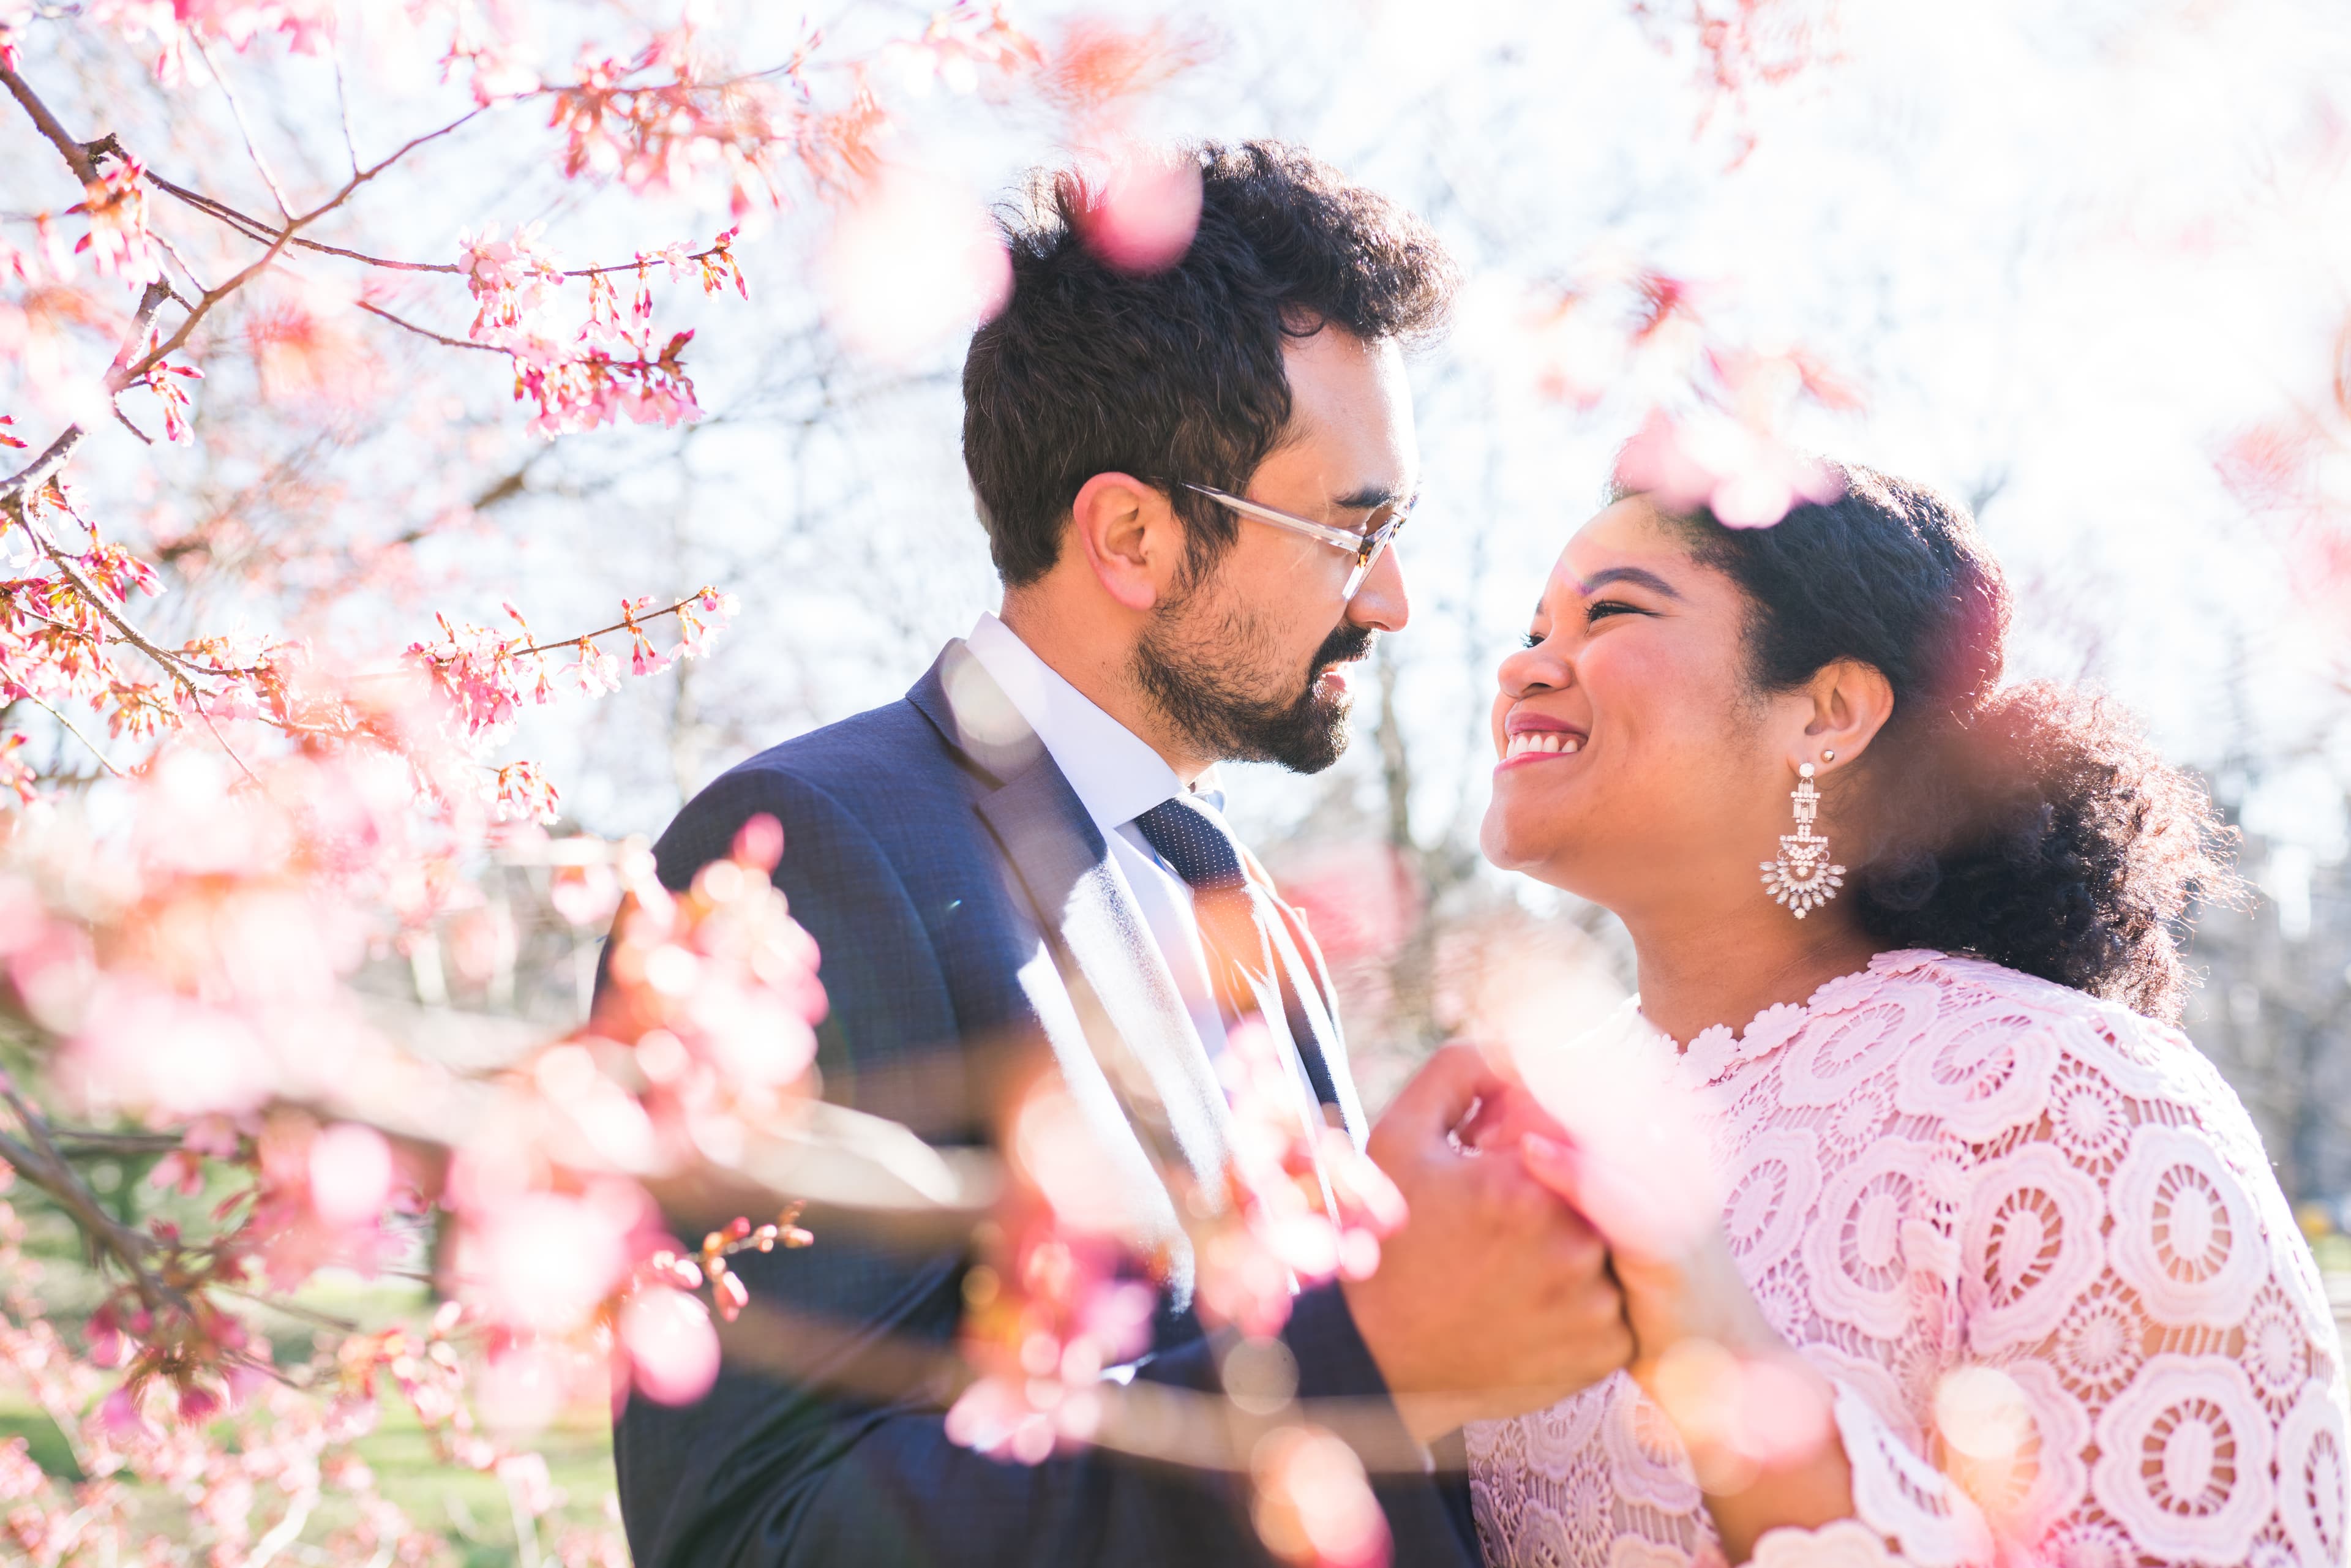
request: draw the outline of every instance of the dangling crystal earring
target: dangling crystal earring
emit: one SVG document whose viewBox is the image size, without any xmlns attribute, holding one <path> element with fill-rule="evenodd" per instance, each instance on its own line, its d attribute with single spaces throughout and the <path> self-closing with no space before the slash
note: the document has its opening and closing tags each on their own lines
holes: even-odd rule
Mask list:
<svg viewBox="0 0 2351 1568">
<path fill-rule="evenodd" d="M 1834 897 L 1847 868 L 1827 862 L 1828 840 L 1812 831 L 1818 810 L 1819 792 L 1813 781 L 1815 768 L 1809 762 L 1799 765 L 1800 782 L 1792 794 L 1796 831 L 1780 838 L 1781 852 L 1773 862 L 1760 862 L 1764 889 L 1800 919 Z"/>
</svg>

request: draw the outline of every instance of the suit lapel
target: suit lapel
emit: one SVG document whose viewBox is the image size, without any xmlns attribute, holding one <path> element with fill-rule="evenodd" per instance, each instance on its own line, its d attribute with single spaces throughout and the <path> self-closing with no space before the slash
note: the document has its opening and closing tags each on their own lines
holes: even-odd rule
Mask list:
<svg viewBox="0 0 2351 1568">
<path fill-rule="evenodd" d="M 1111 1086 L 1135 1135 L 1162 1167 L 1186 1167 L 1205 1196 L 1221 1195 L 1228 1107 L 1165 961 L 1099 830 L 1031 729 L 962 641 L 952 642 L 908 697 L 986 777 L 976 808 L 994 835 L 1048 945 L 1069 1001 L 1039 1009 L 1050 1043 L 1072 1085 L 1098 1075 Z"/>
<path fill-rule="evenodd" d="M 1346 1131 L 1360 1148 L 1368 1136 L 1368 1124 L 1346 1065 L 1343 1038 L 1339 1028 L 1335 995 L 1327 968 L 1301 913 L 1282 899 L 1266 868 L 1243 848 L 1245 871 L 1255 885 L 1259 903 L 1274 915 L 1267 935 L 1280 969 L 1286 1014 L 1294 1043 L 1319 1097 L 1339 1108 Z"/>
</svg>

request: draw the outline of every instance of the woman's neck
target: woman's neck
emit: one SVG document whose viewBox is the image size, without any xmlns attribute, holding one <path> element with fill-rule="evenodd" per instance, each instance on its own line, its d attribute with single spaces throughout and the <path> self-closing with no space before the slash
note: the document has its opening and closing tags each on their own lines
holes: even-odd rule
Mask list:
<svg viewBox="0 0 2351 1568">
<path fill-rule="evenodd" d="M 1865 968 L 1878 946 L 1849 920 L 1823 919 L 1820 913 L 1801 923 L 1775 906 L 1758 912 L 1762 918 L 1627 921 L 1636 953 L 1642 1013 L 1650 1024 L 1685 1046 L 1703 1030 L 1720 1023 L 1739 1030 L 1764 1009 L 1780 1003 L 1803 1003 L 1823 982 Z"/>
</svg>

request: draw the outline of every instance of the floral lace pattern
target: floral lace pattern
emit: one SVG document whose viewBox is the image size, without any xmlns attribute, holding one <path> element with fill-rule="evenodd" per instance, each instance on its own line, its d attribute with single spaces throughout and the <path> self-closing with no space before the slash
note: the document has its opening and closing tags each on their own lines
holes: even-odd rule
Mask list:
<svg viewBox="0 0 2351 1568">
<path fill-rule="evenodd" d="M 2184 1037 L 2119 1007 L 1978 960 L 1902 951 L 1823 986 L 1805 1007 L 1773 1007 L 1743 1031 L 1705 1030 L 1670 1069 L 1706 1113 L 1723 1180 L 1729 1245 L 1768 1318 L 1838 1386 L 1835 1419 L 1853 1469 L 1856 1516 L 1818 1531 L 1773 1531 L 1757 1546 L 1756 1563 L 1957 1565 L 2022 1560 L 2079 1568 L 2171 1563 L 2344 1564 L 2351 1464 L 2342 1351 L 2316 1269 L 2238 1099 Z M 1468 1429 L 1476 1517 L 1487 1563 L 1540 1568 L 1715 1568 L 1725 1561 L 1688 1460 L 1663 1414 L 1621 1373 L 1544 1412 Z M 1938 1427 L 1937 1396 L 1959 1373 L 1997 1375 L 2019 1413 L 2017 1442 L 1991 1458 Z"/>
</svg>

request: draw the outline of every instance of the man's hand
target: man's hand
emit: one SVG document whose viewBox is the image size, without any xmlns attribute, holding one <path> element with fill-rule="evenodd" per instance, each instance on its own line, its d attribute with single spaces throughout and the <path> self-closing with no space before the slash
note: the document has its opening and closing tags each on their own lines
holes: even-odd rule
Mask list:
<svg viewBox="0 0 2351 1568">
<path fill-rule="evenodd" d="M 1415 1438 L 1425 1444 L 1470 1419 L 1501 1418 L 1546 1406 L 1626 1365 L 1634 1348 L 1604 1246 L 1590 1224 L 1529 1174 L 1514 1148 L 1468 1153 L 1452 1136 L 1478 1101 L 1506 1090 L 1473 1048 L 1444 1048 L 1399 1094 L 1371 1134 L 1368 1153 L 1399 1187 L 1410 1210 L 1403 1228 L 1384 1240 L 1376 1273 L 1343 1285 L 1354 1321 Z"/>
</svg>

